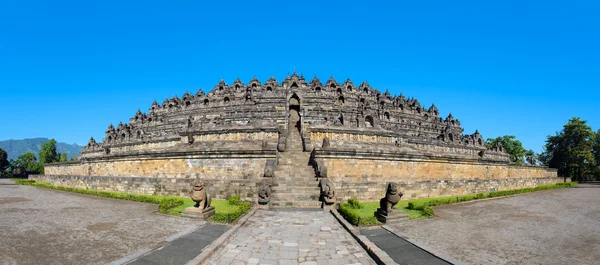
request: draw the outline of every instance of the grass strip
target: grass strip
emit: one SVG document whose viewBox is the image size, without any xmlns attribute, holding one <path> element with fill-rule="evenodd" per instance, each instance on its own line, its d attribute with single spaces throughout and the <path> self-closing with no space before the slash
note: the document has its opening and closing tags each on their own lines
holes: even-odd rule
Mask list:
<svg viewBox="0 0 600 265">
<path fill-rule="evenodd" d="M 470 201 L 474 200 L 512 195 L 536 191 L 570 187 L 574 186 L 577 182 L 562 183 L 543 185 L 538 186 L 534 188 L 527 188 L 511 190 L 497 191 L 485 193 L 472 194 L 457 196 L 453 196 L 433 198 L 426 198 L 411 200 L 401 200 L 396 206 L 397 209 L 402 210 L 408 214 L 411 219 L 426 218 L 434 215 L 433 206 L 437 206 L 447 204 Z M 361 226 L 376 225 L 381 223 L 375 218 L 374 213 L 379 206 L 379 202 L 359 202 L 354 199 L 349 199 L 347 203 L 340 203 L 338 211 L 348 222 L 354 225 L 358 225 L 359 217 Z"/>
<path fill-rule="evenodd" d="M 12 180 L 19 184 L 72 192 L 88 195 L 110 198 L 158 204 L 160 212 L 171 215 L 180 216 L 185 209 L 194 205 L 196 203 L 190 198 L 184 198 L 173 196 L 160 196 L 150 195 L 132 194 L 121 192 L 103 191 L 52 185 L 50 182 L 45 182 L 16 178 Z M 241 201 L 239 196 L 235 195 L 226 200 L 211 200 L 211 206 L 215 207 L 215 213 L 210 221 L 222 223 L 232 223 L 238 219 L 251 209 L 251 203 L 246 201 Z"/>
<path fill-rule="evenodd" d="M 150 195 L 132 194 L 120 192 L 104 191 L 86 189 L 63 186 L 57 186 L 47 182 L 41 182 L 32 180 L 14 179 L 15 182 L 20 184 L 65 191 L 78 193 L 88 195 L 110 198 L 157 204 L 159 205 L 159 212 L 170 214 L 170 210 L 184 204 L 184 199 L 179 197 L 171 196 L 156 196 Z"/>
</svg>

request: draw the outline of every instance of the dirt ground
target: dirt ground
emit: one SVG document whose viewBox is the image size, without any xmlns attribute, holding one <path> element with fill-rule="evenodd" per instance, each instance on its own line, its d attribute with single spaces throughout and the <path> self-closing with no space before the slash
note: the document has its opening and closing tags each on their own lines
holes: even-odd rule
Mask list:
<svg viewBox="0 0 600 265">
<path fill-rule="evenodd" d="M 422 244 L 436 252 L 445 254 L 467 264 L 600 264 L 600 183 L 590 183 L 580 184 L 573 188 L 542 191 L 504 198 L 435 207 L 435 218 L 415 221 L 393 227 L 408 236 L 409 240 Z"/>
<path fill-rule="evenodd" d="M 124 257 L 138 250 L 151 247 L 177 233 L 200 226 L 202 222 L 157 213 L 158 206 L 150 204 L 87 196 L 21 185 L 7 185 L 9 180 L 0 180 L 0 264 L 106 264 Z"/>
</svg>

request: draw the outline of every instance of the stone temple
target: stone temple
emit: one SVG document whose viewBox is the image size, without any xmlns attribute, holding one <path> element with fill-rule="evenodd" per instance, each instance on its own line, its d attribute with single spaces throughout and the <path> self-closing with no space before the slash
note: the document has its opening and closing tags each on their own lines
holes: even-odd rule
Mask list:
<svg viewBox="0 0 600 265">
<path fill-rule="evenodd" d="M 442 119 L 436 106 L 424 107 L 416 99 L 390 95 L 373 88 L 365 81 L 356 86 L 349 78 L 341 84 L 332 77 L 324 83 L 315 77 L 309 82 L 295 73 L 279 82 L 272 77 L 264 83 L 255 78 L 245 84 L 239 79 L 230 84 L 220 81 L 208 94 L 201 91 L 152 103 L 148 113 L 138 112 L 127 122 L 108 126 L 102 143 L 91 139 L 76 161 L 46 165 L 44 175 L 32 177 L 59 185 L 147 194 L 187 196 L 192 180 L 202 179 L 214 199 L 238 194 L 245 199 L 267 203 L 272 207 L 318 207 L 324 199 L 339 201 L 354 198 L 364 201 L 376 201 L 384 195 L 387 182 L 397 182 L 404 195 L 403 199 L 456 195 L 528 187 L 559 182 L 556 170 L 547 168 L 515 165 L 509 162 L 509 156 L 500 145 L 488 149 L 480 133 L 464 134 L 459 120 L 450 115 Z"/>
</svg>

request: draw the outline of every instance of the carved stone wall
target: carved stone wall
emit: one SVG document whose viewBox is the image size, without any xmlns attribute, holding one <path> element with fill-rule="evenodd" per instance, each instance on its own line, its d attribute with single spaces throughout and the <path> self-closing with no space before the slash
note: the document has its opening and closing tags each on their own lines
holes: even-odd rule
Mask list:
<svg viewBox="0 0 600 265">
<path fill-rule="evenodd" d="M 145 178 L 149 177 L 160 178 L 201 178 L 206 180 L 215 179 L 259 179 L 263 175 L 267 157 L 241 158 L 224 157 L 218 156 L 211 158 L 188 156 L 190 157 L 156 158 L 145 159 L 138 157 L 124 159 L 104 161 L 81 162 L 49 165 L 45 167 L 45 175 L 54 175 L 89 176 L 124 177 L 140 177 Z"/>
<path fill-rule="evenodd" d="M 404 145 L 437 153 L 437 156 L 462 158 L 465 152 L 476 154 L 483 152 L 489 155 L 480 155 L 481 159 L 508 162 L 509 157 L 501 146 L 486 147 L 482 137 L 477 131 L 472 134 L 464 134 L 459 121 L 450 114 L 444 120 L 435 105 L 425 109 L 416 99 L 403 96 L 393 96 L 388 92 L 383 93 L 372 87 L 365 81 L 357 86 L 349 78 L 341 84 L 332 77 L 323 84 L 316 76 L 309 82 L 295 73 L 281 82 L 271 78 L 262 84 L 256 77 L 246 84 L 237 79 L 230 86 L 222 80 L 206 95 L 201 89 L 195 94 L 186 93 L 181 97 L 166 98 L 161 105 L 155 101 L 147 113 L 139 111 L 126 123 L 119 123 L 116 127 L 111 124 L 106 131 L 104 141 L 100 144 L 92 138 L 81 154 L 80 159 L 104 157 L 131 152 L 155 151 L 216 149 L 227 150 L 249 150 L 257 146 L 274 148 L 282 131 L 289 130 L 290 101 L 299 115 L 306 152 L 318 146 L 326 135 L 330 138 L 334 147 L 386 149 Z"/>
<path fill-rule="evenodd" d="M 263 83 L 255 78 L 245 85 L 239 78 L 230 85 L 221 80 L 210 92 L 185 93 L 180 97 L 167 98 L 160 104 L 155 101 L 146 114 L 140 110 L 125 124 L 109 125 L 102 143 L 91 139 L 75 162 L 44 165 L 46 175 L 32 177 L 60 185 L 148 194 L 185 195 L 193 178 L 204 179 L 216 198 L 225 198 L 232 194 L 238 194 L 246 199 L 255 200 L 268 160 L 276 160 L 290 142 L 296 144 L 287 151 L 312 152 L 310 164 L 320 160 L 322 178 L 326 174 L 335 187 L 338 195 L 344 199 L 352 197 L 367 201 L 380 199 L 388 181 L 399 182 L 407 198 L 417 198 L 439 195 L 457 195 L 482 191 L 492 188 L 504 189 L 526 187 L 557 181 L 555 170 L 510 165 L 509 156 L 500 144 L 488 148 L 477 130 L 472 134 L 463 134 L 460 122 L 450 114 L 444 119 L 435 105 L 425 109 L 416 99 L 403 96 L 395 96 L 371 87 L 366 81 L 357 86 L 349 79 L 340 84 L 332 77 L 323 84 L 316 76 L 309 82 L 295 73 L 281 82 L 271 78 Z M 277 165 L 273 164 L 269 172 L 276 172 Z"/>
</svg>

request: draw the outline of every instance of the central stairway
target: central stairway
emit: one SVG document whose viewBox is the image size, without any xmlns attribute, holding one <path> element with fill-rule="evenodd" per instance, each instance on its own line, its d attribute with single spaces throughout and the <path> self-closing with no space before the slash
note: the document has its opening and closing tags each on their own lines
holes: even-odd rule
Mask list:
<svg viewBox="0 0 600 265">
<path fill-rule="evenodd" d="M 320 191 L 314 169 L 309 163 L 310 157 L 310 152 L 303 152 L 303 148 L 302 139 L 299 131 L 295 125 L 291 130 L 287 138 L 286 151 L 278 153 L 278 158 L 276 170 L 274 172 L 274 184 L 272 190 L 270 208 L 317 208 L 321 207 L 320 196 Z M 296 124 L 297 118 L 292 115 L 291 120 L 292 124 Z"/>
</svg>

